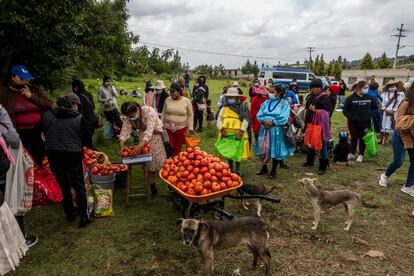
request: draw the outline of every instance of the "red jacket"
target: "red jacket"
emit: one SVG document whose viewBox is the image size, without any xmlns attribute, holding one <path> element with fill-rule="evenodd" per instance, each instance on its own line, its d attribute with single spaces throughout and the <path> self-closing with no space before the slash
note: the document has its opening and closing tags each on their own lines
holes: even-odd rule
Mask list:
<svg viewBox="0 0 414 276">
<path fill-rule="evenodd" d="M 330 91 L 331 89 L 331 94 L 334 95 L 338 95 L 340 91 L 341 87 L 340 85 L 335 85 L 331 84 L 330 86 L 329 84 Z"/>
<path fill-rule="evenodd" d="M 256 134 L 258 134 L 260 129 L 261 124 L 258 121 L 256 116 L 259 111 L 262 104 L 267 100 L 268 100 L 268 97 L 266 96 L 263 98 L 262 98 L 258 96 L 254 96 L 252 100 L 250 111 L 250 113 L 252 125 L 253 132 Z"/>
</svg>

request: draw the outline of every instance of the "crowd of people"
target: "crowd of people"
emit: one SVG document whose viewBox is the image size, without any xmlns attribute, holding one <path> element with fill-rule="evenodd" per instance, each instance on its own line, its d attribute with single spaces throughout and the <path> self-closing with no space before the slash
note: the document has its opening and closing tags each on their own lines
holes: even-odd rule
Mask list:
<svg viewBox="0 0 414 276">
<path fill-rule="evenodd" d="M 228 160 L 230 171 L 242 176 L 241 162 L 256 156 L 261 163 L 256 175 L 267 175 L 271 179 L 277 178 L 277 167 L 288 168 L 284 161 L 294 154 L 302 140 L 294 136 L 294 128 L 303 128 L 307 150 L 304 167 L 311 167 L 319 155 L 319 175 L 325 174 L 329 167 L 329 152 L 332 147 L 331 118 L 335 110 L 344 114 L 351 142 L 346 148 L 346 161 L 363 162 L 366 149 L 364 137 L 371 129 L 378 133 L 380 144 L 387 145 L 388 137 L 392 135 L 393 161 L 379 179 L 379 186 L 386 187 L 392 174 L 403 164 L 406 152 L 408 152 L 410 163 L 406 184 L 400 190 L 414 198 L 414 86 L 405 87 L 399 82 L 390 81 L 384 86 L 382 95 L 378 92 L 379 84 L 374 81 L 359 81 L 350 88 L 352 92 L 345 100 L 346 84 L 342 79 L 336 84 L 323 79 L 313 79 L 310 84 L 310 90 L 306 97 L 300 97 L 296 80 L 292 80 L 288 88 L 269 79 L 264 85 L 256 78 L 248 91 L 249 101 L 236 81 L 224 89 L 217 103 L 217 111 L 213 108 L 206 76 L 199 76 L 190 91 L 190 74 L 186 72 L 183 79 L 178 79 L 167 88 L 162 80 L 146 81 L 142 104 L 132 101 L 126 101 L 118 108 L 118 94 L 109 76 L 105 76 L 96 96 L 102 112 L 119 144 L 121 152 L 132 133 L 136 133 L 139 143 L 133 146 L 133 153 L 139 153 L 146 144 L 151 144 L 150 151 L 154 159 L 142 168 L 154 196 L 158 191 L 154 181 L 166 158 L 180 154 L 188 136 L 203 131 L 204 115 L 209 127 L 215 125 L 219 133 L 215 145 L 217 154 Z M 88 211 L 83 162 L 83 147 L 96 148 L 91 141 L 97 127 L 102 126 L 102 118 L 96 110 L 93 95 L 86 90 L 82 80 L 72 80 L 72 91 L 57 99 L 55 108 L 51 99 L 39 87 L 29 84 L 33 77 L 25 66 L 17 65 L 12 68 L 10 75 L 0 86 L 0 146 L 0 201 L 0 274 L 2 274 L 15 267 L 27 250 L 37 242 L 37 237 L 26 233 L 23 216 L 17 213 L 12 214 L 4 197 L 7 171 L 16 163 L 8 148 L 18 148 L 22 145 L 38 165 L 47 154 L 51 169 L 62 191 L 63 197 L 62 205 L 68 221 L 73 221 L 80 216 L 80 227 L 86 227 L 91 221 Z M 297 109 L 301 105 L 306 111 L 302 124 L 297 125 Z M 73 204 L 71 187 L 76 191 L 77 208 Z M 319 129 L 319 135 L 309 136 L 314 129 Z M 342 131 L 339 135 L 340 139 L 349 137 Z M 271 161 L 270 173 L 267 165 Z"/>
</svg>

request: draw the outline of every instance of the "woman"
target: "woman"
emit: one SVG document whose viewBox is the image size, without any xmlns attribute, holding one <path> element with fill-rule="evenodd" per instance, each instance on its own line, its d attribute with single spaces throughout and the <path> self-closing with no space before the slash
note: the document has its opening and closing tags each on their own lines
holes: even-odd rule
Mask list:
<svg viewBox="0 0 414 276">
<path fill-rule="evenodd" d="M 170 144 L 173 150 L 173 156 L 178 155 L 181 151 L 187 135 L 187 131 L 194 134 L 193 127 L 193 112 L 192 105 L 189 99 L 181 95 L 182 91 L 182 87 L 177 83 L 173 83 L 170 87 L 170 96 L 165 101 L 162 114 L 161 115 L 161 120 L 167 130 L 168 135 Z"/>
<path fill-rule="evenodd" d="M 398 92 L 397 86 L 397 82 L 390 80 L 383 88 L 384 93 L 381 95 L 382 99 L 382 121 L 381 126 L 380 139 L 379 143 L 385 145 L 387 144 L 389 135 L 393 132 L 397 110 L 400 104 L 404 97 L 400 94 Z"/>
<path fill-rule="evenodd" d="M 79 107 L 79 112 L 83 115 L 87 122 L 92 136 L 93 136 L 94 133 L 96 128 L 98 127 L 98 123 L 99 119 L 96 113 L 95 112 L 95 105 L 92 94 L 85 89 L 84 84 L 81 80 L 73 80 L 72 83 L 72 91 L 79 97 L 81 104 Z"/>
<path fill-rule="evenodd" d="M 284 135 L 283 128 L 288 121 L 290 114 L 290 103 L 286 100 L 283 99 L 284 90 L 283 86 L 280 84 L 269 89 L 268 100 L 261 105 L 260 110 L 257 115 L 257 121 L 261 124 L 258 141 L 255 146 L 255 155 L 260 156 L 263 165 L 260 171 L 257 172 L 256 175 L 262 175 L 268 173 L 267 163 L 270 157 L 272 160 L 272 168 L 269 176 L 270 180 L 276 177 L 276 169 L 278 161 L 282 161 L 293 154 L 294 148 L 287 147 Z M 268 149 L 263 148 L 264 146 L 269 147 Z"/>
<path fill-rule="evenodd" d="M 165 86 L 163 81 L 159 80 L 157 80 L 155 86 L 153 87 L 155 92 L 155 107 L 158 114 L 160 116 L 163 110 L 165 100 L 169 97 L 168 93 L 166 91 L 166 86 Z"/>
<path fill-rule="evenodd" d="M 406 139 L 398 130 L 394 130 L 392 137 L 393 160 L 385 172 L 385 173 L 380 176 L 379 183 L 380 186 L 386 187 L 389 181 L 389 177 L 399 168 L 403 165 L 405 158 L 406 151 L 408 152 L 410 163 L 407 176 L 406 183 L 401 189 L 401 191 L 413 197 L 414 197 L 414 140 L 412 136 L 407 138 L 411 140 L 408 147 L 404 140 Z M 408 115 L 412 121 L 411 126 L 411 131 L 413 131 L 414 125 L 414 85 L 411 85 L 407 92 L 406 98 L 402 102 L 397 112 L 397 119 L 403 116 Z"/>
<path fill-rule="evenodd" d="M 254 96 L 251 104 L 250 113 L 250 117 L 252 124 L 252 128 L 255 138 L 256 144 L 258 143 L 258 139 L 259 131 L 261 126 L 261 122 L 260 124 L 257 119 L 257 115 L 263 103 L 267 101 L 268 99 L 268 90 L 262 87 L 262 88 L 257 90 L 256 92 L 256 96 L 255 97 Z"/>
<path fill-rule="evenodd" d="M 255 78 L 257 79 L 254 79 L 252 85 L 249 90 L 250 101 L 252 101 L 254 96 L 256 95 L 256 92 L 261 86 L 259 79 Z"/>
<path fill-rule="evenodd" d="M 144 92 L 143 103 L 145 106 L 149 106 L 154 108 L 156 110 L 155 100 L 155 96 L 154 89 L 153 85 L 151 81 L 147 81 L 146 84 L 146 86 Z"/>
<path fill-rule="evenodd" d="M 112 126 L 114 134 L 118 134 L 122 126 L 122 122 L 120 116 L 116 99 L 118 95 L 115 88 L 112 84 L 112 79 L 108 76 L 103 76 L 103 82 L 102 86 L 98 89 L 98 100 L 101 104 L 101 107 L 106 119 Z"/>
<path fill-rule="evenodd" d="M 83 168 L 83 147 L 92 147 L 92 138 L 88 124 L 85 118 L 78 111 L 81 104 L 79 97 L 73 93 L 69 93 L 57 100 L 57 107 L 51 111 L 46 113 L 43 119 L 42 128 L 46 138 L 45 145 L 50 167 L 57 180 L 62 191 L 63 197 L 62 205 L 68 221 L 73 222 L 78 214 L 80 217 L 80 228 L 86 227 L 91 221 L 89 217 L 87 198 L 87 193 L 85 187 Z M 78 208 L 74 208 L 71 190 L 71 186 L 75 191 Z"/>
<path fill-rule="evenodd" d="M 323 87 L 323 83 L 321 79 L 313 79 L 310 84 L 311 93 L 307 96 L 306 101 L 305 110 L 306 108 L 305 119 L 305 123 L 308 124 L 312 122 L 317 113 L 322 114 L 328 113 L 329 117 L 332 110 L 332 105 L 331 100 L 328 94 L 322 92 Z M 328 117 L 327 120 L 323 120 L 321 124 L 323 130 L 322 141 L 322 147 L 320 155 L 319 165 L 319 169 L 318 174 L 322 175 L 325 174 L 326 170 L 329 165 L 327 144 L 330 138 L 330 122 Z M 316 152 L 309 148 L 307 153 L 307 157 L 306 162 L 303 166 L 310 167 L 314 165 L 314 161 L 316 156 Z"/>
<path fill-rule="evenodd" d="M 10 79 L 7 79 L 4 86 L 0 89 L 0 104 L 2 104 L 7 111 L 9 115 L 14 127 L 17 131 L 24 146 L 37 164 L 41 164 L 44 157 L 44 143 L 41 137 L 41 131 L 40 126 L 43 113 L 52 108 L 52 102 L 47 96 L 39 87 L 29 84 L 29 81 L 33 79 L 33 77 L 25 66 L 17 65 L 12 68 Z"/>
<path fill-rule="evenodd" d="M 194 124 L 193 128 L 198 130 L 196 131 L 198 132 L 202 132 L 203 130 L 203 113 L 206 108 L 205 102 L 209 97 L 209 89 L 205 82 L 206 82 L 206 78 L 204 76 L 200 76 L 196 84 L 195 88 L 193 88 L 193 97 L 194 97 L 192 101 L 194 113 Z M 198 124 L 198 129 L 197 127 Z"/>
<path fill-rule="evenodd" d="M 250 158 L 251 151 L 249 145 L 248 129 L 249 125 L 250 115 L 248 107 L 245 102 L 240 101 L 240 95 L 237 88 L 233 87 L 229 87 L 226 94 L 224 94 L 224 101 L 223 106 L 220 110 L 217 120 L 217 128 L 219 129 L 217 146 L 219 144 L 221 139 L 233 139 L 232 136 L 236 140 L 243 140 L 243 143 L 237 143 L 240 149 L 236 158 L 232 159 L 228 159 L 230 170 L 241 176 L 240 165 L 240 161 Z M 217 152 L 226 158 L 226 154 L 216 146 Z M 235 171 L 234 168 L 234 162 L 235 164 Z"/>
<path fill-rule="evenodd" d="M 347 98 L 344 105 L 343 110 L 343 114 L 348 120 L 348 126 L 349 132 L 351 136 L 351 145 L 350 152 L 348 155 L 348 160 L 354 160 L 357 146 L 359 143 L 359 154 L 356 160 L 357 162 L 362 163 L 365 150 L 365 144 L 363 138 L 367 131 L 371 125 L 371 117 L 372 107 L 376 105 L 375 99 L 371 97 L 368 93 L 369 86 L 367 81 L 361 80 L 355 84 L 354 93 Z"/>
<path fill-rule="evenodd" d="M 155 177 L 157 173 L 161 168 L 166 157 L 166 153 L 161 136 L 164 131 L 163 123 L 159 118 L 157 113 L 153 108 L 146 106 L 141 107 L 138 103 L 131 101 L 127 101 L 122 104 L 121 109 L 122 114 L 126 116 L 123 119 L 123 125 L 119 139 L 120 153 L 125 146 L 125 143 L 130 137 L 132 129 L 134 129 L 138 132 L 139 144 L 134 146 L 133 154 L 139 154 L 146 143 L 151 145 L 150 153 L 152 154 L 152 161 L 144 166 L 144 173 L 150 186 L 152 195 L 156 195 L 157 191 L 155 184 Z"/>
<path fill-rule="evenodd" d="M 378 92 L 379 85 L 377 82 L 373 82 L 369 84 L 368 96 L 369 95 L 374 99 L 375 103 L 375 105 L 371 106 L 371 115 L 374 125 L 375 132 L 379 133 L 381 129 L 381 114 L 380 109 L 382 106 L 382 98 L 380 94 Z"/>
<path fill-rule="evenodd" d="M 344 103 L 344 99 L 347 88 L 347 87 L 343 79 L 340 79 L 339 83 L 340 87 L 339 93 L 338 96 L 338 111 L 342 111 L 342 110 Z"/>
<path fill-rule="evenodd" d="M 179 95 L 186 97 L 190 96 L 188 95 L 188 91 L 186 86 L 185 84 L 185 80 L 181 78 L 178 81 L 179 86 L 180 84 L 181 90 L 181 94 Z"/>
</svg>

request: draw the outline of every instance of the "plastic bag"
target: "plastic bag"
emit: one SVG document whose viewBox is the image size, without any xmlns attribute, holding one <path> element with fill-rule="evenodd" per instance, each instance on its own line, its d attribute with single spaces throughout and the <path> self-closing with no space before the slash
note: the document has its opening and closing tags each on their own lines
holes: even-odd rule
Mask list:
<svg viewBox="0 0 414 276">
<path fill-rule="evenodd" d="M 9 148 L 10 152 L 13 156 L 16 162 L 16 166 L 11 166 L 7 173 L 6 179 L 5 200 L 8 204 L 10 209 L 14 215 L 24 215 L 31 210 L 32 206 L 33 195 L 34 173 L 34 162 L 31 157 L 24 149 L 24 148 L 21 142 L 18 149 Z"/>
<path fill-rule="evenodd" d="M 111 216 L 113 213 L 113 201 L 112 190 L 110 189 L 100 189 L 98 185 L 94 185 L 94 211 L 95 217 L 104 217 Z"/>
<path fill-rule="evenodd" d="M 243 155 L 244 143 L 244 139 L 242 136 L 240 140 L 235 139 L 236 134 L 228 134 L 227 136 L 223 137 L 220 138 L 215 144 L 216 149 L 217 153 L 226 158 L 230 160 L 235 160 L 233 161 L 240 162 L 242 159 Z"/>
<path fill-rule="evenodd" d="M 32 207 L 41 206 L 47 206 L 56 203 L 60 202 L 64 199 L 59 185 L 55 177 L 52 172 L 48 169 L 39 167 L 36 167 L 34 171 L 34 177 L 33 196 Z"/>
<path fill-rule="evenodd" d="M 366 146 L 366 149 L 369 157 L 375 157 L 377 154 L 377 149 L 378 143 L 377 136 L 372 126 L 374 124 L 372 123 L 371 122 L 371 127 L 370 129 L 362 138 Z"/>
<path fill-rule="evenodd" d="M 321 125 L 318 125 L 317 123 L 319 115 L 318 113 L 315 113 L 314 117 L 311 123 L 308 123 L 306 129 L 304 141 L 304 144 L 314 151 L 320 151 L 322 148 L 322 129 Z"/>
<path fill-rule="evenodd" d="M 265 128 L 264 130 L 263 128 L 263 133 L 260 137 L 259 135 L 259 159 L 263 165 L 267 164 L 270 159 L 270 134 L 269 130 Z"/>
</svg>

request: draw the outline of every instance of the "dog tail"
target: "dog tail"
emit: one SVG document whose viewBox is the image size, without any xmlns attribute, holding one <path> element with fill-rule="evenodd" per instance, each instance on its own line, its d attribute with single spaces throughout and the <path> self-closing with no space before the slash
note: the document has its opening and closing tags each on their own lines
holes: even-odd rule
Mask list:
<svg viewBox="0 0 414 276">
<path fill-rule="evenodd" d="M 360 199 L 361 204 L 363 207 L 370 208 L 379 208 L 379 205 L 371 204 L 366 202 L 362 199 Z"/>
</svg>

